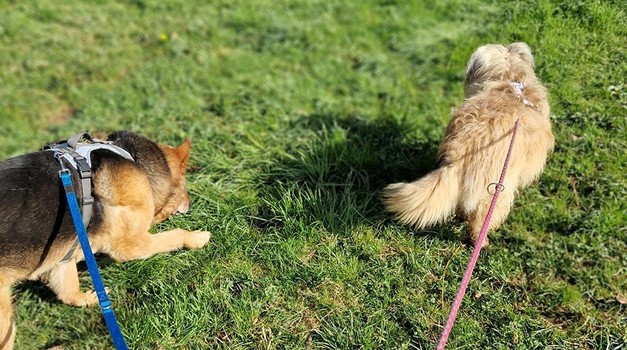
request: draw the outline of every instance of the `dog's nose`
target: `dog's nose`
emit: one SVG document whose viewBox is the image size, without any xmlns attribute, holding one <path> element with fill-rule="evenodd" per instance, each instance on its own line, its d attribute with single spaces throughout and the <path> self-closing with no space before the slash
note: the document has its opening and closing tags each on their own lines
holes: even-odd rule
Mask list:
<svg viewBox="0 0 627 350">
<path fill-rule="evenodd" d="M 175 214 L 184 214 L 188 212 L 189 210 L 189 201 L 185 201 L 178 206 L 175 212 Z"/>
<path fill-rule="evenodd" d="M 179 205 L 174 212 L 174 214 L 184 214 L 188 212 L 189 210 L 189 202 L 190 202 L 189 198 L 186 198 L 186 200 L 182 201 Z"/>
</svg>

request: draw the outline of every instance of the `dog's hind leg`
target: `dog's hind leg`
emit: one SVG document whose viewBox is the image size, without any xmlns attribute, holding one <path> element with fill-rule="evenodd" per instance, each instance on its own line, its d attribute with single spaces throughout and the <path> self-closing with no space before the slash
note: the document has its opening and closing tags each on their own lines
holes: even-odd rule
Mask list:
<svg viewBox="0 0 627 350">
<path fill-rule="evenodd" d="M 3 284 L 0 278 L 0 350 L 12 350 L 15 338 L 16 328 L 13 318 L 13 311 L 11 303 L 11 284 Z"/>
<path fill-rule="evenodd" d="M 505 187 L 504 191 L 500 193 L 494 208 L 488 228 L 488 232 L 498 229 L 505 220 L 511 209 L 514 198 L 514 188 L 512 184 L 510 187 Z M 474 211 L 468 215 L 468 239 L 473 246 L 475 246 L 477 242 L 492 200 L 492 195 L 481 200 Z M 489 245 L 489 240 L 487 234 L 482 246 L 482 248 Z"/>
<path fill-rule="evenodd" d="M 92 305 L 98 303 L 97 295 L 94 291 L 86 292 L 81 292 L 76 263 L 75 259 L 65 262 L 59 262 L 50 270 L 49 279 L 49 286 L 56 294 L 59 300 L 66 304 L 80 307 Z"/>
</svg>

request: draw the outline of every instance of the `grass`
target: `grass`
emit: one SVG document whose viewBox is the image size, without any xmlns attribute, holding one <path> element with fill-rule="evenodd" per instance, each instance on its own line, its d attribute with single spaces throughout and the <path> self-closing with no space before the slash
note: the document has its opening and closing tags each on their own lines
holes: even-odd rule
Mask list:
<svg viewBox="0 0 627 350">
<path fill-rule="evenodd" d="M 449 342 L 449 348 L 544 349 L 618 349 L 625 345 L 627 283 L 626 158 L 627 57 L 625 1 L 373 1 L 91 1 L 0 2 L 0 158 L 35 150 L 46 142 L 84 130 L 102 134 L 125 127 L 162 142 L 176 143 L 191 135 L 194 141 L 188 184 L 194 207 L 188 215 L 167 221 L 154 231 L 175 227 L 210 230 L 215 234 L 208 249 L 183 251 L 123 264 L 100 258 L 102 272 L 129 346 L 134 349 L 265 349 L 434 348 L 471 251 L 459 241 L 465 227 L 456 222 L 420 232 L 397 223 L 381 208 L 380 189 L 393 181 L 414 179 L 430 169 L 451 108 L 461 102 L 465 60 L 483 43 L 525 41 L 534 49 L 539 77 L 549 87 L 557 146 L 539 183 L 523 191 L 505 225 L 491 236 L 492 246 L 481 256 Z M 16 285 L 17 349 L 43 349 L 58 345 L 68 349 L 107 349 L 112 347 L 97 308 L 81 309 L 61 305 L 43 283 L 29 282 Z M 90 284 L 86 272 L 80 273 L 86 289 Z"/>
</svg>

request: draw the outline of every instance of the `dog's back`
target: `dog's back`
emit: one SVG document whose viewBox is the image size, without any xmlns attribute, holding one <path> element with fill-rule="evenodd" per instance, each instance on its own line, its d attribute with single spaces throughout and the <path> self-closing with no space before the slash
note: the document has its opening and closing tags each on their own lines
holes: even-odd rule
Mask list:
<svg viewBox="0 0 627 350">
<path fill-rule="evenodd" d="M 0 268 L 18 269 L 28 273 L 33 271 L 45 260 L 46 256 L 52 245 L 64 241 L 69 241 L 73 239 L 70 216 L 67 212 L 58 174 L 59 166 L 51 152 L 37 152 L 9 159 L 0 163 L 0 211 L 2 215 L 0 219 Z"/>
</svg>

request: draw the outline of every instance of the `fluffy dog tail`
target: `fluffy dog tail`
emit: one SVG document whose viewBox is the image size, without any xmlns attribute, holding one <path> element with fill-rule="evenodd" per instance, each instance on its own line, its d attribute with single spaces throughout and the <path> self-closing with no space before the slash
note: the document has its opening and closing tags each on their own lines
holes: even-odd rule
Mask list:
<svg viewBox="0 0 627 350">
<path fill-rule="evenodd" d="M 403 223 L 413 225 L 419 228 L 423 228 L 444 221 L 455 209 L 457 205 L 460 189 L 459 179 L 457 175 L 457 169 L 449 165 L 434 170 L 423 177 L 411 183 L 397 183 L 387 186 L 384 191 L 384 203 L 387 210 L 394 213 Z"/>
</svg>

